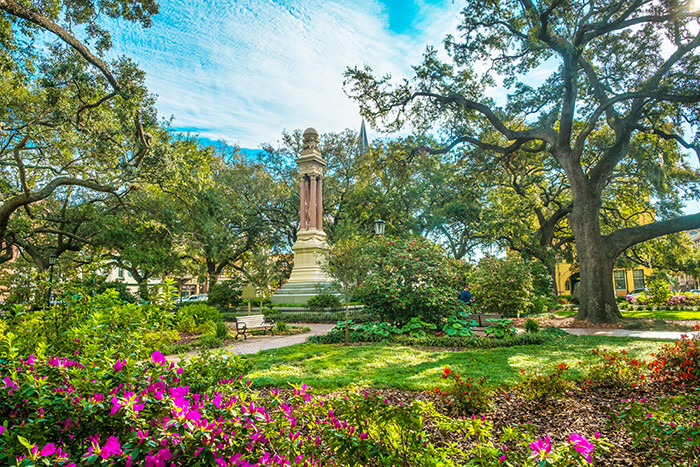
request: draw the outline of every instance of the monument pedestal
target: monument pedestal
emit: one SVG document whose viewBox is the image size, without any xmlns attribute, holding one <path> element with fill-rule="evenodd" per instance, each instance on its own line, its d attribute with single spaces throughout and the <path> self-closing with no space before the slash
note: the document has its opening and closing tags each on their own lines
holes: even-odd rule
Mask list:
<svg viewBox="0 0 700 467">
<path fill-rule="evenodd" d="M 324 254 L 328 249 L 325 232 L 313 229 L 298 232 L 297 240 L 293 247 L 295 260 L 293 269 L 288 282 L 279 289 L 271 298 L 272 303 L 304 304 L 310 298 L 326 291 L 332 281 L 327 275 L 324 269 Z"/>
</svg>

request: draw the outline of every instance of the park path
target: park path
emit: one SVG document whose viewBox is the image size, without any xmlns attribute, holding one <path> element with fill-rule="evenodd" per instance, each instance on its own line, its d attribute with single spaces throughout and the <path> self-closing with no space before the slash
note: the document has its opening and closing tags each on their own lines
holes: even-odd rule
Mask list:
<svg viewBox="0 0 700 467">
<path fill-rule="evenodd" d="M 267 335 L 255 336 L 251 336 L 246 340 L 238 341 L 231 345 L 217 350 L 223 350 L 235 355 L 254 354 L 263 350 L 276 349 L 306 342 L 309 337 L 317 335 L 324 335 L 334 328 L 335 324 L 300 324 L 297 326 L 304 326 L 308 327 L 312 330 L 306 333 L 286 336 L 271 336 Z M 165 357 L 168 361 L 178 363 L 180 359 L 179 355 L 170 355 Z M 196 350 L 185 354 L 185 359 L 200 352 Z"/>
</svg>

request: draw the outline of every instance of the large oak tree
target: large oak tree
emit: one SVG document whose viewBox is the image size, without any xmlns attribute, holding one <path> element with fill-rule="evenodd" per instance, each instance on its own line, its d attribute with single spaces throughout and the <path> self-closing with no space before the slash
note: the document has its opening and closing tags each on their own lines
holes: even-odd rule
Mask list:
<svg viewBox="0 0 700 467">
<path fill-rule="evenodd" d="M 641 138 L 658 143 L 661 165 L 673 170 L 662 148 L 662 142 L 699 153 L 700 141 L 695 133 L 700 115 L 697 104 L 700 99 L 700 29 L 693 1 L 657 0 L 551 0 L 547 1 L 517 0 L 491 1 L 467 0 L 457 38 L 449 35 L 445 42 L 453 64 L 441 63 L 435 50 L 429 49 L 414 78 L 392 87 L 390 77 L 375 78 L 370 68 L 347 70 L 349 93 L 360 101 L 364 117 L 385 123 L 387 129 L 398 129 L 409 120 L 423 130 L 439 129 L 446 139 L 446 148 L 469 144 L 506 157 L 525 157 L 545 151 L 553 157 L 566 175 L 573 204 L 567 221 L 575 238 L 581 277 L 581 304 L 577 317 L 595 322 L 615 321 L 621 317 L 616 305 L 611 273 L 616 259 L 625 249 L 649 239 L 700 226 L 700 214 L 681 216 L 678 209 L 658 209 L 654 222 L 620 228 L 611 232 L 601 231 L 601 214 L 605 194 L 615 180 L 636 176 L 635 172 L 622 172 L 635 157 L 630 152 L 634 140 Z M 500 76 L 509 90 L 505 107 L 500 107 L 486 93 Z M 696 194 L 697 173 L 672 189 L 682 194 Z M 601 131 L 612 136 L 603 146 L 593 138 Z M 536 86 L 534 73 L 548 76 Z M 595 146 L 596 154 L 590 159 L 585 152 Z M 500 134 L 501 142 L 490 137 L 494 130 Z"/>
</svg>

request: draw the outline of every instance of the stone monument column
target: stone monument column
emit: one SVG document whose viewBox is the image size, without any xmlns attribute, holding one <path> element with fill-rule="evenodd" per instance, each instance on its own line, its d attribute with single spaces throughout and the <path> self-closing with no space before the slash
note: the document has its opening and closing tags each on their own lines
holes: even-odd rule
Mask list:
<svg viewBox="0 0 700 467">
<path fill-rule="evenodd" d="M 328 286 L 331 281 L 326 272 L 323 263 L 325 253 L 328 249 L 322 219 L 323 213 L 322 190 L 322 180 L 326 162 L 321 155 L 319 148 L 319 133 L 313 128 L 308 128 L 303 134 L 303 148 L 300 155 L 296 160 L 299 168 L 300 188 L 300 220 L 296 243 L 292 248 L 294 252 L 294 266 L 288 282 L 279 290 L 275 293 L 271 299 L 273 303 L 306 303 L 307 299 L 320 293 Z"/>
</svg>

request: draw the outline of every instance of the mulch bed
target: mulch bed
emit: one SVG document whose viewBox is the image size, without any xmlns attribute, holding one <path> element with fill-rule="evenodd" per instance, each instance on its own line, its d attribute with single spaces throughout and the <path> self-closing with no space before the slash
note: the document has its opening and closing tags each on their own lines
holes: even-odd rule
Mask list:
<svg viewBox="0 0 700 467">
<path fill-rule="evenodd" d="M 577 433 L 589 438 L 594 437 L 596 432 L 613 445 L 608 452 L 594 455 L 597 466 L 645 466 L 654 464 L 653 458 L 648 458 L 649 452 L 641 447 L 632 447 L 632 440 L 620 427 L 612 426 L 608 423 L 609 415 L 620 407 L 622 399 L 640 399 L 645 396 L 649 400 L 662 396 L 685 394 L 692 392 L 688 389 L 653 383 L 629 392 L 603 388 L 585 387 L 585 383 L 580 383 L 576 390 L 572 391 L 567 398 L 539 405 L 502 390 L 493 399 L 493 409 L 482 416 L 493 423 L 495 436 L 504 427 L 515 424 L 531 424 L 536 437 L 549 435 L 553 443 L 565 441 L 571 433 Z M 409 404 L 415 400 L 424 400 L 433 401 L 438 409 L 450 416 L 456 416 L 447 405 L 442 404 L 433 394 L 424 392 L 405 391 L 393 389 L 380 389 L 372 392 L 380 394 L 391 404 Z M 465 451 L 474 442 L 455 435 L 442 433 L 434 426 L 427 422 L 426 427 L 433 443 L 439 445 L 454 441 Z"/>
</svg>

